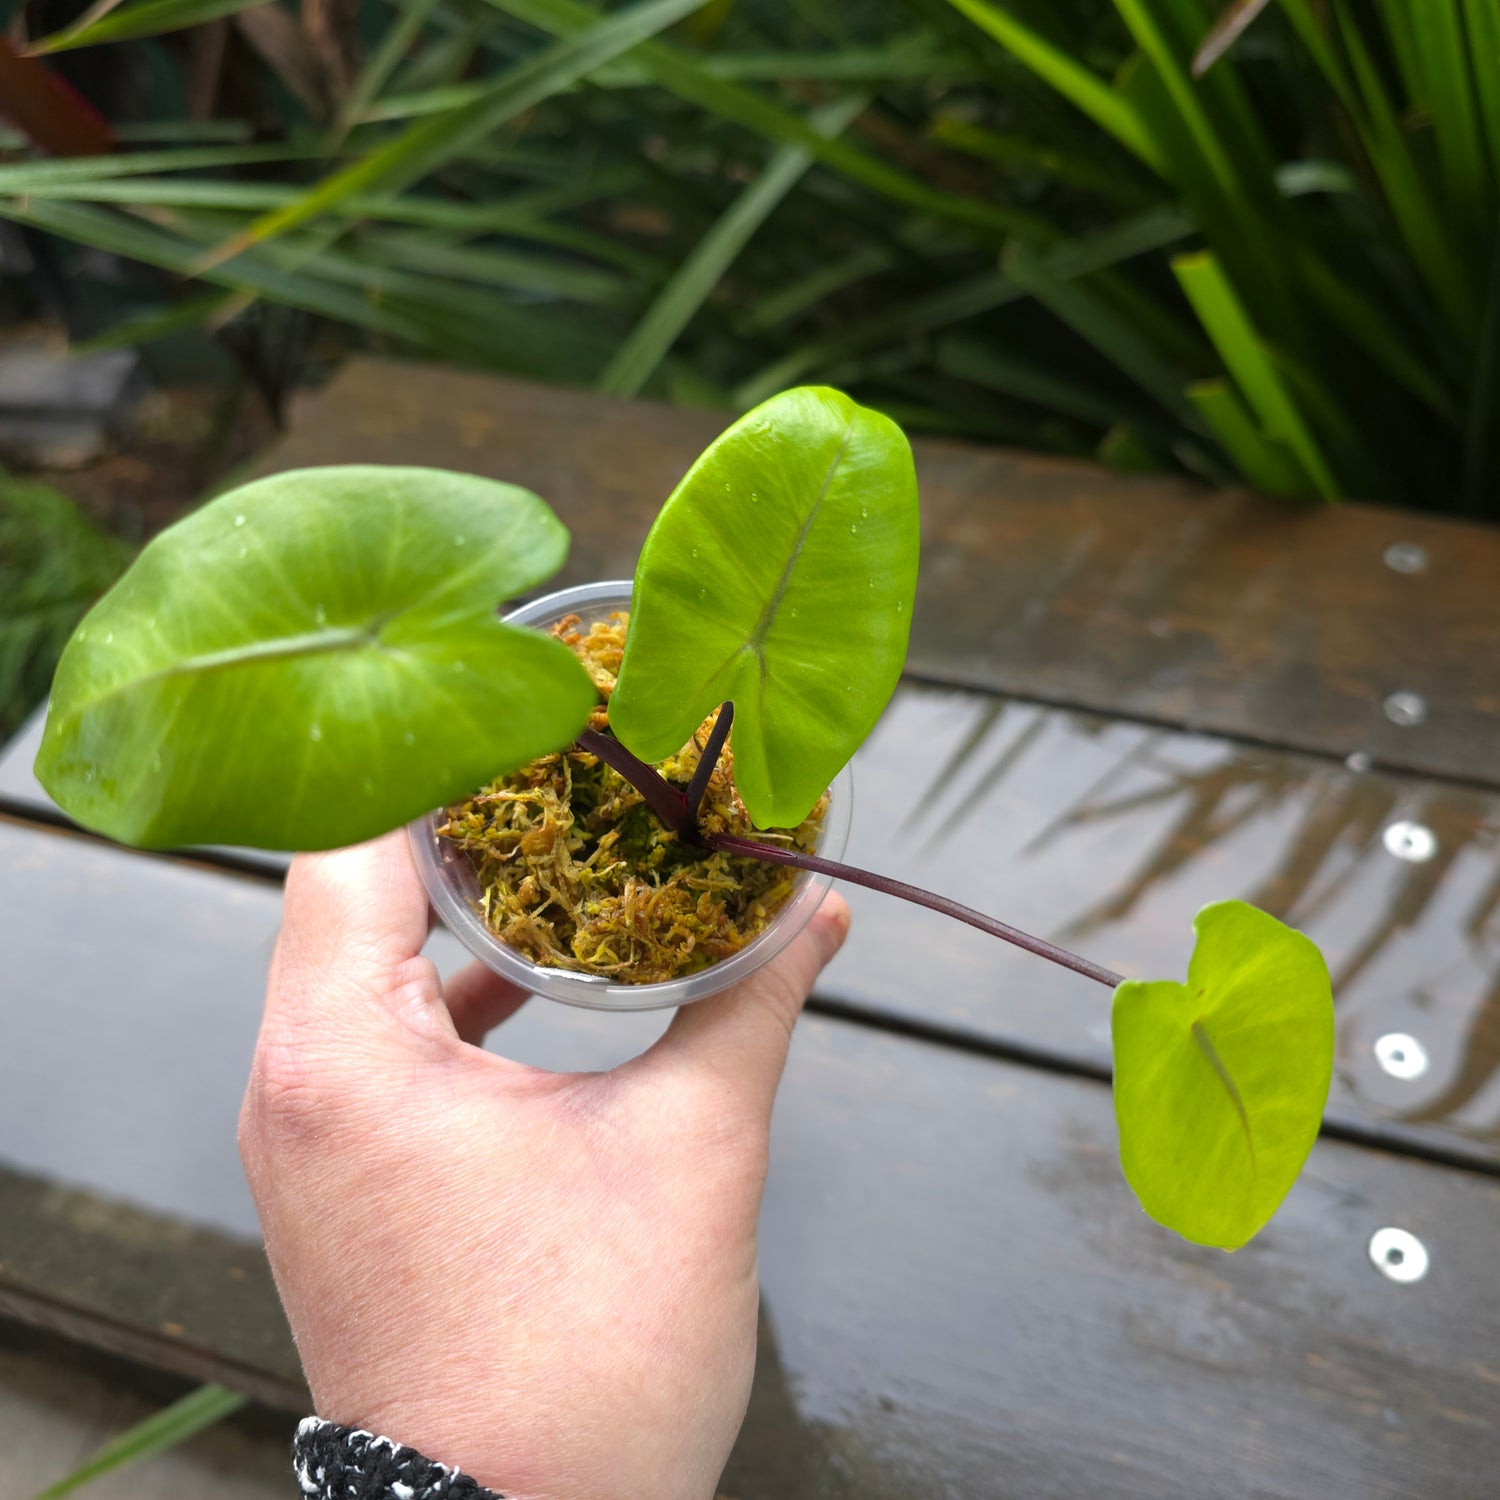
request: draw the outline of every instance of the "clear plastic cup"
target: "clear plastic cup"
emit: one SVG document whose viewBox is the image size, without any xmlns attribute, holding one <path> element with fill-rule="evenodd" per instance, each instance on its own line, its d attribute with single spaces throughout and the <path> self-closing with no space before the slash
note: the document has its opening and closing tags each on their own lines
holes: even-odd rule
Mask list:
<svg viewBox="0 0 1500 1500">
<path fill-rule="evenodd" d="M 679 1006 L 720 991 L 763 966 L 806 926 L 831 886 L 833 877 L 797 870 L 793 892 L 765 930 L 735 954 L 696 973 L 670 981 L 634 984 L 537 964 L 500 940 L 486 924 L 479 906 L 481 892 L 467 855 L 436 833 L 445 815 L 440 809 L 410 824 L 409 832 L 415 859 L 432 905 L 445 925 L 472 954 L 493 970 L 531 993 L 568 1004 L 597 1009 L 640 1010 Z M 548 594 L 504 616 L 508 623 L 545 629 L 566 615 L 578 614 L 584 628 L 631 604 L 630 580 L 588 584 Z M 839 859 L 847 842 L 852 810 L 852 775 L 847 765 L 833 781 L 817 851 L 829 859 Z"/>
</svg>

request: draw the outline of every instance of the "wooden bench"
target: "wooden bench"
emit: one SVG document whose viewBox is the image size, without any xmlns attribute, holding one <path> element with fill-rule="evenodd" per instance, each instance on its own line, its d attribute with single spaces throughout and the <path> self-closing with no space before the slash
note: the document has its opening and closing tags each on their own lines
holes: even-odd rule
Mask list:
<svg viewBox="0 0 1500 1500">
<path fill-rule="evenodd" d="M 1500 936 L 1500 534 L 1355 506 L 1309 514 L 1007 453 L 921 443 L 926 557 L 909 680 L 857 763 L 853 859 L 948 891 L 1130 973 L 1180 973 L 1197 904 L 1225 894 L 1251 897 L 1317 937 L 1339 979 L 1339 1060 L 1326 1137 L 1272 1228 L 1236 1256 L 1191 1248 L 1144 1220 L 1118 1173 L 1108 1089 L 1107 992 L 937 918 L 855 890 L 856 937 L 828 973 L 799 1034 L 778 1112 L 764 1222 L 762 1351 L 751 1415 L 723 1486 L 731 1496 L 1297 1497 L 1490 1495 L 1500 1431 Z M 294 1412 L 305 1399 L 234 1156 L 233 1126 L 279 908 L 276 857 L 146 857 L 67 830 L 30 777 L 26 734 L 0 762 L 0 921 L 8 1038 L 0 1060 L 0 1310 L 199 1378 L 219 1378 Z M 464 467 L 530 485 L 554 504 L 576 537 L 564 581 L 627 575 L 653 510 L 721 418 L 382 361 L 358 361 L 304 405 L 267 467 L 370 460 Z M 601 1016 L 533 1002 L 493 1042 L 544 1067 L 602 1067 L 641 1048 L 662 1018 Z M 1370 1262 L 1371 1235 L 1389 1225 L 1418 1235 L 1432 1259 L 1424 1281 L 1396 1283 Z M 457 966 L 456 944 L 437 935 L 439 965 Z"/>
</svg>

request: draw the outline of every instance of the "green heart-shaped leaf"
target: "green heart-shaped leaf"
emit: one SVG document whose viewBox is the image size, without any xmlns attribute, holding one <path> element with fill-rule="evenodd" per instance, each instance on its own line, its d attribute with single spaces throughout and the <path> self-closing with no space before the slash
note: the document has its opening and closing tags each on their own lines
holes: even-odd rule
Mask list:
<svg viewBox="0 0 1500 1500">
<path fill-rule="evenodd" d="M 637 756 L 656 762 L 678 751 L 716 705 L 732 699 L 736 713 L 732 735 L 737 785 L 752 819 L 760 827 L 797 826 L 871 730 L 899 680 L 909 634 L 919 551 L 916 479 L 909 444 L 896 424 L 829 388 L 801 388 L 783 393 L 745 415 L 706 450 L 666 502 L 646 539 L 635 575 L 630 632 L 609 715 L 614 732 Z"/>
<path fill-rule="evenodd" d="M 329 848 L 379 834 L 573 738 L 598 697 L 587 675 L 560 641 L 497 621 L 498 603 L 552 575 L 565 558 L 569 535 L 544 502 L 527 491 L 481 478 L 427 469 L 351 466 L 295 471 L 258 481 L 207 504 L 155 539 L 80 626 L 61 658 L 36 772 L 46 789 L 76 821 L 125 842 L 150 847 L 216 842 L 291 849 Z"/>
<path fill-rule="evenodd" d="M 1324 959 L 1312 941 L 1243 901 L 1226 901 L 1204 907 L 1193 922 L 1197 940 L 1185 985 L 1170 981 L 1126 981 L 1117 987 L 1113 1000 L 1114 1094 L 1123 1171 L 1146 1212 L 1195 1243 L 1234 1250 L 1263 1228 L 1294 1183 L 1318 1134 L 1332 1074 L 1334 1022 L 1331 986 Z"/>
</svg>

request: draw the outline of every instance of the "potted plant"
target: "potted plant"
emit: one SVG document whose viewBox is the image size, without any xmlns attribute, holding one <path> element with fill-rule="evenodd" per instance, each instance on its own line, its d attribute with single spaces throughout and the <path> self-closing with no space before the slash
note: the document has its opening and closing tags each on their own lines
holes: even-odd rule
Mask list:
<svg viewBox="0 0 1500 1500">
<path fill-rule="evenodd" d="M 645 542 L 633 582 L 549 598 L 502 621 L 496 602 L 532 590 L 561 567 L 569 536 L 541 499 L 515 487 L 448 471 L 360 466 L 298 471 L 261 480 L 218 498 L 158 537 L 78 628 L 60 664 L 36 773 L 61 806 L 86 827 L 146 848 L 213 842 L 308 850 L 355 842 L 407 823 L 436 907 L 472 948 L 542 992 L 589 1004 L 683 1003 L 765 960 L 811 913 L 831 877 L 855 881 L 964 921 L 1110 986 L 1122 1168 L 1146 1211 L 1193 1241 L 1235 1249 L 1263 1227 L 1295 1180 L 1316 1136 L 1331 1076 L 1334 1027 L 1328 970 L 1310 940 L 1240 901 L 1201 910 L 1186 982 L 1130 980 L 942 896 L 837 862 L 850 807 L 846 765 L 889 701 L 904 663 L 918 568 L 917 486 L 909 445 L 895 424 L 833 390 L 786 391 L 740 419 L 704 452 L 663 506 Z"/>
</svg>

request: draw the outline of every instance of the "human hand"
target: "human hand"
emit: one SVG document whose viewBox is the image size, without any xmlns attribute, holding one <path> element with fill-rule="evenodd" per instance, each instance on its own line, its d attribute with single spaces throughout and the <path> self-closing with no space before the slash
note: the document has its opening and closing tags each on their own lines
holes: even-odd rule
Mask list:
<svg viewBox="0 0 1500 1500">
<path fill-rule="evenodd" d="M 683 1008 L 648 1052 L 610 1073 L 554 1075 L 498 1057 L 476 1045 L 526 997 L 478 964 L 444 986 L 421 949 L 428 932 L 428 905 L 402 831 L 365 846 L 295 859 L 241 1126 L 241 1149 L 277 1282 L 320 1416 L 390 1436 L 519 1500 L 696 1500 L 711 1496 L 744 1416 L 754 1364 L 758 1295 L 756 1227 L 766 1169 L 771 1108 L 796 1017 L 820 969 L 840 947 L 849 922 L 844 902 L 831 894 L 806 930 L 767 966 L 727 992 Z"/>
</svg>

